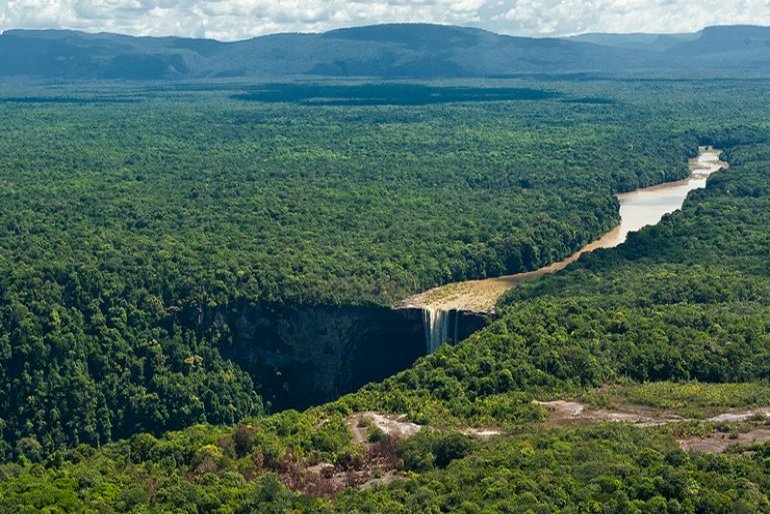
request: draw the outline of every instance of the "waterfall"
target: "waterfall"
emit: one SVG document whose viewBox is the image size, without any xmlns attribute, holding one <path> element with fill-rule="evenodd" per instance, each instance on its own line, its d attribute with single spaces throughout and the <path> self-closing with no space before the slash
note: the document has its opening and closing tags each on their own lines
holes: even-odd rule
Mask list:
<svg viewBox="0 0 770 514">
<path fill-rule="evenodd" d="M 438 348 L 451 339 L 453 343 L 457 341 L 458 322 L 459 318 L 459 312 L 451 310 L 433 309 L 435 308 L 427 307 L 422 309 L 426 346 L 426 354 L 433 354 Z M 454 314 L 454 337 L 450 337 L 450 325 L 452 314 Z"/>
</svg>

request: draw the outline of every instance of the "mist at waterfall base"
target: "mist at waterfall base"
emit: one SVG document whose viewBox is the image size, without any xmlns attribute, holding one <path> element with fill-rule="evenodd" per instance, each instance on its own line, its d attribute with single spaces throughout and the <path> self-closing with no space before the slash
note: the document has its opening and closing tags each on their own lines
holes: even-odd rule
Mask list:
<svg viewBox="0 0 770 514">
<path fill-rule="evenodd" d="M 373 306 L 282 306 L 239 302 L 203 312 L 189 312 L 185 322 L 195 326 L 203 338 L 215 334 L 228 334 L 219 339 L 218 346 L 222 355 L 249 373 L 257 391 L 273 411 L 291 408 L 300 409 L 330 401 L 358 389 L 369 382 L 380 381 L 410 367 L 418 358 L 434 352 L 443 344 L 460 342 L 487 325 L 487 317 L 472 312 L 410 308 L 395 309 Z"/>
</svg>

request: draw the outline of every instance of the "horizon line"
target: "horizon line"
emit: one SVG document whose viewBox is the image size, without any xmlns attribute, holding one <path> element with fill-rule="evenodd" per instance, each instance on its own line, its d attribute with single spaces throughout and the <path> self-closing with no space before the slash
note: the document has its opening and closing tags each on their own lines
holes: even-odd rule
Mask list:
<svg viewBox="0 0 770 514">
<path fill-rule="evenodd" d="M 381 23 L 335 27 L 327 30 L 313 32 L 289 31 L 269 33 L 240 39 L 226 40 L 207 37 L 200 37 L 169 34 L 165 35 L 141 34 L 133 34 L 103 30 L 99 31 L 91 31 L 86 29 L 59 27 L 12 27 L 0 29 L 0 37 L 12 31 L 43 32 L 67 32 L 78 33 L 95 36 L 104 35 L 109 35 L 136 38 L 159 39 L 177 39 L 202 40 L 223 43 L 237 43 L 261 38 L 285 35 L 322 35 L 338 31 L 350 30 L 389 26 L 431 26 L 475 30 L 505 37 L 536 39 L 565 39 L 589 35 L 632 36 L 663 36 L 696 35 L 709 28 L 724 27 L 739 27 L 770 28 L 770 25 L 749 24 L 741 23 L 707 25 L 693 32 L 610 32 L 592 31 L 571 33 L 562 35 L 545 34 L 541 35 L 521 35 L 504 33 L 470 25 L 462 25 L 432 22 L 387 22 Z"/>
</svg>

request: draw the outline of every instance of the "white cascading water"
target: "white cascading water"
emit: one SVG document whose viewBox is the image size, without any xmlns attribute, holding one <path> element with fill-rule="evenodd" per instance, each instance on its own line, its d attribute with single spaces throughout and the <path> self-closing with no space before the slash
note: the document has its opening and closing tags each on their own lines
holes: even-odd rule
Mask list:
<svg viewBox="0 0 770 514">
<path fill-rule="evenodd" d="M 423 309 L 423 322 L 425 334 L 426 346 L 426 353 L 431 354 L 450 339 L 449 329 L 452 310 L 447 310 L 435 309 L 427 307 Z M 454 341 L 457 337 L 457 323 L 459 316 L 458 312 L 455 316 L 455 328 Z"/>
</svg>

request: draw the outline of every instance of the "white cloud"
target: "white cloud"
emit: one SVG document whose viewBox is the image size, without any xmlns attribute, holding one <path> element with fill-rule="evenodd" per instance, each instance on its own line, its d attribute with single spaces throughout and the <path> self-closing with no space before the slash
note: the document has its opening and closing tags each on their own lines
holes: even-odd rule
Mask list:
<svg viewBox="0 0 770 514">
<path fill-rule="evenodd" d="M 504 15 L 491 20 L 490 28 L 502 32 L 535 35 L 562 35 L 589 32 L 648 32 L 653 33 L 694 32 L 706 26 L 724 24 L 770 24 L 770 3 L 766 0 L 738 0 L 731 3 L 720 0 L 519 0 L 502 3 L 509 7 Z"/>
<path fill-rule="evenodd" d="M 522 35 L 562 35 L 587 32 L 692 32 L 708 25 L 737 23 L 770 24 L 770 0 L 760 0 L 609 0 L 0 0 L 0 29 L 17 28 L 70 28 L 91 31 L 109 31 L 140 35 L 174 35 L 216 38 L 226 40 L 242 39 L 270 33 L 294 31 L 313 32 L 346 26 L 391 22 L 431 22 L 476 26 L 503 33 Z"/>
</svg>

